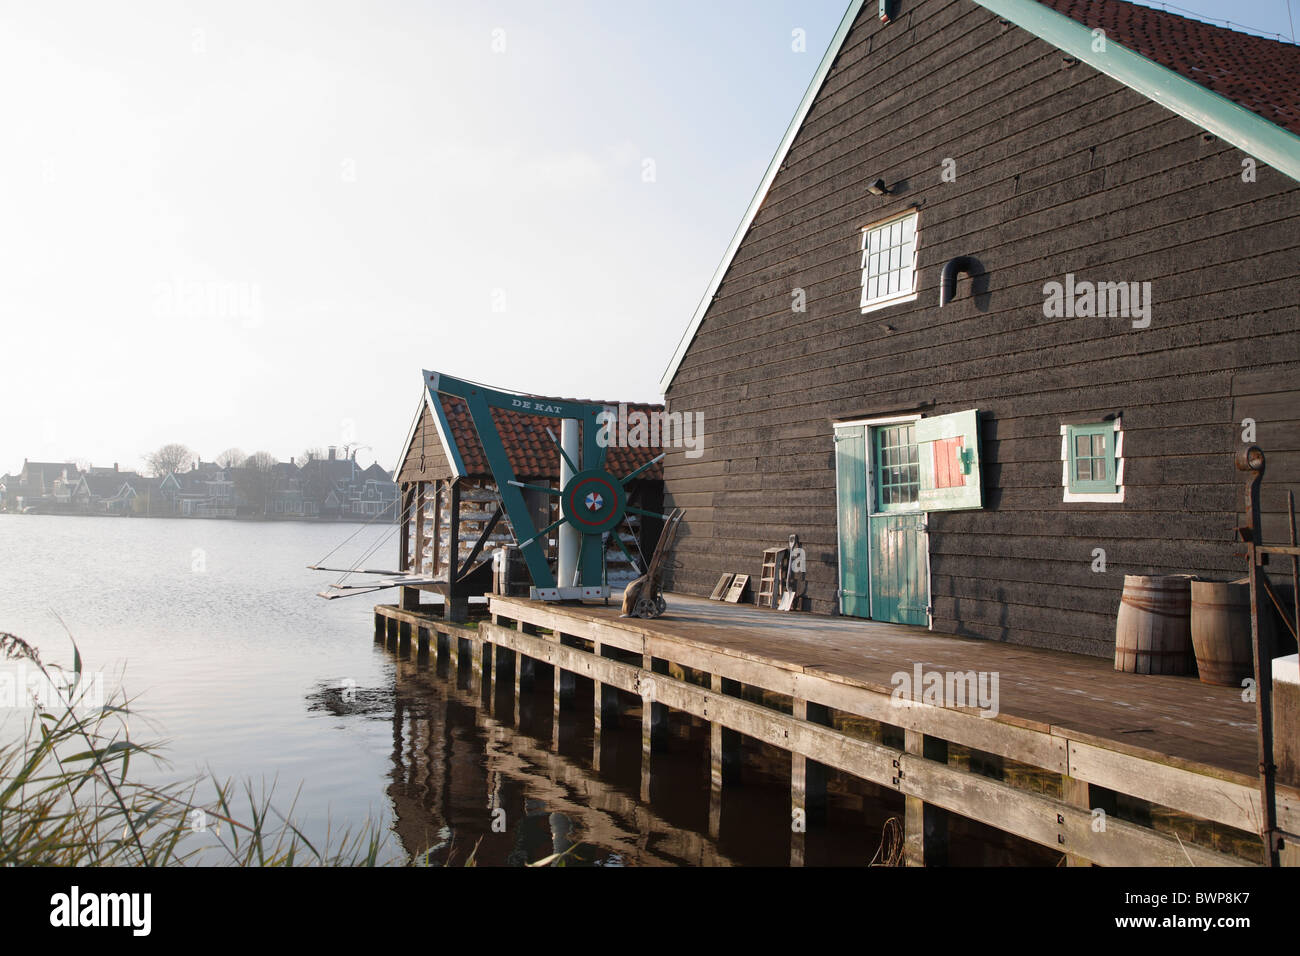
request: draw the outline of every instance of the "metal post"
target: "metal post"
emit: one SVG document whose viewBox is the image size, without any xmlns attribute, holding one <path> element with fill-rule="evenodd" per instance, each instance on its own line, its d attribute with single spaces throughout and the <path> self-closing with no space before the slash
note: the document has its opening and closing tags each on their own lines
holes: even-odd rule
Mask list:
<svg viewBox="0 0 1300 956">
<path fill-rule="evenodd" d="M 558 540 L 557 585 L 562 588 L 572 587 L 575 583 L 574 579 L 581 540 L 578 530 L 571 522 L 565 522 L 559 526 Z M 560 487 L 564 489 L 575 475 L 568 463 L 569 459 L 577 463 L 580 456 L 579 445 L 579 423 L 577 419 L 563 419 L 561 423 L 561 438 L 560 445 L 564 452 L 560 462 Z"/>
<path fill-rule="evenodd" d="M 1256 711 L 1262 817 L 1261 835 L 1270 867 L 1280 864 L 1276 821 L 1271 698 L 1273 648 L 1268 643 L 1259 617 L 1270 612 L 1264 600 L 1261 564 L 1265 556 L 1260 550 L 1261 542 L 1259 490 L 1265 467 L 1264 454 L 1258 446 L 1250 446 L 1237 452 L 1236 465 L 1238 470 L 1252 473 L 1247 487 L 1246 498 L 1247 524 L 1237 530 L 1246 543 L 1251 602 L 1251 622 L 1256 700 Z"/>
</svg>

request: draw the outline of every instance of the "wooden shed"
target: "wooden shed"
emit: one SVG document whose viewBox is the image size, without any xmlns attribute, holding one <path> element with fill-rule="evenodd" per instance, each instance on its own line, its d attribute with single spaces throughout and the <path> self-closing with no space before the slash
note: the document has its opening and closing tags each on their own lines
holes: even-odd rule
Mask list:
<svg viewBox="0 0 1300 956">
<path fill-rule="evenodd" d="M 1241 575 L 1242 476 L 1233 469 L 1234 452 L 1253 442 L 1266 451 L 1264 537 L 1287 540 L 1286 497 L 1300 482 L 1300 48 L 1118 0 L 854 0 L 660 383 L 670 412 L 703 413 L 707 439 L 702 459 L 670 452 L 665 469 L 667 505 L 687 511 L 670 587 L 706 595 L 723 571 L 757 571 L 762 552 L 799 533 L 807 549 L 810 609 L 908 624 L 961 635 L 1109 656 L 1124 575 L 1189 573 L 1224 581 Z"/>
<path fill-rule="evenodd" d="M 492 551 L 517 544 L 466 401 L 425 387 L 396 471 L 402 510 L 399 550 L 400 571 L 429 578 L 429 582 L 402 588 L 402 607 L 417 609 L 422 591 L 436 592 L 446 599 L 450 617 L 462 618 L 467 598 L 492 591 Z M 493 409 L 492 417 L 516 478 L 527 485 L 559 488 L 560 454 L 548 430 L 556 425 L 556 420 L 513 410 Z M 628 552 L 648 557 L 653 551 L 662 522 L 631 514 L 618 532 Z M 660 512 L 663 499 L 662 463 L 655 463 L 628 484 L 631 502 L 646 510 Z M 629 475 L 661 454 L 658 445 L 639 447 L 609 446 L 605 465 L 616 475 Z M 623 549 L 609 541 L 606 550 L 606 576 L 611 588 L 619 589 L 637 576 Z M 558 498 L 527 488 L 523 492 L 537 529 L 551 525 L 558 515 Z M 662 406 L 595 402 L 642 412 L 662 411 Z M 548 560 L 554 568 L 556 540 L 552 536 L 545 544 Z"/>
</svg>

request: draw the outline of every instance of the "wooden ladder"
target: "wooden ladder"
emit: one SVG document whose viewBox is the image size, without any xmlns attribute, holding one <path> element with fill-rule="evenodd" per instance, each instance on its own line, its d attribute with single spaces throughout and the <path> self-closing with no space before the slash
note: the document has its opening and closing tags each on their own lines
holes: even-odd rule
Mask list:
<svg viewBox="0 0 1300 956">
<path fill-rule="evenodd" d="M 767 607 L 776 607 L 778 602 L 777 593 L 779 585 L 779 577 L 788 549 L 784 548 L 770 548 L 763 551 L 763 562 L 759 585 L 755 600 L 756 605 Z"/>
</svg>

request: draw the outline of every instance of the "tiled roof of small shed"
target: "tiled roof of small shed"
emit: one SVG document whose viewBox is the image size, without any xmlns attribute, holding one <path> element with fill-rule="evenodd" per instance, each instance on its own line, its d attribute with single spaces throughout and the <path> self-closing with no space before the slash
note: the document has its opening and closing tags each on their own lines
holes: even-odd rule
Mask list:
<svg viewBox="0 0 1300 956">
<path fill-rule="evenodd" d="M 558 439 L 560 423 L 557 419 L 494 408 L 492 414 L 502 441 L 518 480 L 558 479 L 559 452 L 547 433 L 548 426 Z M 465 402 L 457 397 L 439 394 L 449 426 L 460 452 L 467 474 L 473 476 L 491 476 L 491 471 Z M 615 445 L 608 448 L 605 469 L 618 477 L 625 476 L 661 453 L 662 447 L 629 448 Z M 627 410 L 648 413 L 665 410 L 663 405 L 626 403 Z M 659 480 L 663 478 L 662 463 L 657 463 L 638 477 Z M 589 404 L 603 404 L 618 408 L 618 402 L 590 402 L 579 400 Z"/>
<path fill-rule="evenodd" d="M 1121 0 L 1038 0 L 1045 5 L 1092 29 L 1103 28 L 1107 36 L 1125 47 L 1246 108 L 1281 127 L 1300 135 L 1300 46 L 1232 30 Z"/>
</svg>

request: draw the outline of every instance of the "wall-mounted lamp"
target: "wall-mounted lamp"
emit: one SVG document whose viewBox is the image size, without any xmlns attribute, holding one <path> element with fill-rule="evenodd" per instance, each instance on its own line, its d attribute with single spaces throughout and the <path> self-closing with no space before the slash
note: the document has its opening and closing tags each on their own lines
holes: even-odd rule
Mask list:
<svg viewBox="0 0 1300 956">
<path fill-rule="evenodd" d="M 879 178 L 867 186 L 868 193 L 878 196 L 887 195 L 891 192 L 887 187 L 884 180 Z"/>
</svg>

